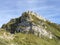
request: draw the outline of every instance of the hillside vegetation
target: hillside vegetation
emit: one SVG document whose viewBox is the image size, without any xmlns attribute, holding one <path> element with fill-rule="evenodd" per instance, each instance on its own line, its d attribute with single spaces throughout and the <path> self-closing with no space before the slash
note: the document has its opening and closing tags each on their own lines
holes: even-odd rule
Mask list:
<svg viewBox="0 0 60 45">
<path fill-rule="evenodd" d="M 60 43 L 60 25 L 57 24 L 49 21 L 45 19 L 37 14 L 31 11 L 26 12 L 22 13 L 23 14 L 19 17 L 18 18 L 12 19 L 7 23 L 2 25 L 2 26 L 0 30 L 0 45 L 59 45 Z"/>
<path fill-rule="evenodd" d="M 60 42 L 57 38 L 57 40 L 53 39 L 43 38 L 44 37 L 40 38 L 32 34 L 17 33 L 15 34 L 14 35 L 6 32 L 5 31 L 0 29 L 1 30 L 0 33 L 0 45 L 59 45 L 60 43 Z M 5 36 L 4 34 L 5 32 Z M 9 37 L 10 37 L 10 38 L 9 39 Z"/>
</svg>

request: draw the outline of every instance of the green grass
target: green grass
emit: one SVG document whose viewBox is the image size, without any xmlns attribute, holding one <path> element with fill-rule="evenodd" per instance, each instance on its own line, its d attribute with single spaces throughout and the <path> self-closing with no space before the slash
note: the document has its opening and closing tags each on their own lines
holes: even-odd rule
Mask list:
<svg viewBox="0 0 60 45">
<path fill-rule="evenodd" d="M 48 22 L 47 21 L 45 25 L 47 26 L 46 30 L 50 31 L 56 36 L 60 38 L 60 29 L 58 25 L 53 23 Z"/>
<path fill-rule="evenodd" d="M 51 40 L 46 38 L 44 39 L 45 38 L 40 38 L 32 34 L 28 34 L 18 33 L 16 35 L 15 33 L 15 38 L 13 39 L 14 43 L 16 43 L 18 45 L 56 45 L 56 44 L 59 45 L 59 44 L 58 41 L 57 41 L 53 39 Z M 58 43 L 58 44 L 57 44 L 57 43 Z"/>
<path fill-rule="evenodd" d="M 45 38 L 40 38 L 32 34 L 28 34 L 20 33 L 15 33 L 14 35 L 14 39 L 9 41 L 10 40 L 6 40 L 4 37 L 4 39 L 0 38 L 0 45 L 12 45 L 10 44 L 19 45 L 59 45 L 60 44 L 60 40 L 51 39 Z M 2 34 L 2 37 L 4 32 L 9 33 L 5 31 L 0 29 L 1 30 L 0 33 L 0 37 Z"/>
</svg>

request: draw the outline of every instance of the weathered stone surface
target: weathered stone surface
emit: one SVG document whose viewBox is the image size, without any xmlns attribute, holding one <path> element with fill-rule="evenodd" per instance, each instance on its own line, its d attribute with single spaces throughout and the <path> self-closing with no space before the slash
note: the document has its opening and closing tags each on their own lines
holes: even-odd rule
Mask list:
<svg viewBox="0 0 60 45">
<path fill-rule="evenodd" d="M 51 39 L 52 39 L 54 35 L 49 31 L 46 30 L 47 26 L 45 25 L 46 19 L 42 18 L 43 17 L 36 15 L 38 14 L 31 12 L 33 11 L 27 11 L 29 12 L 24 12 L 21 17 L 14 19 L 13 19 L 8 23 L 5 25 L 1 27 L 6 28 L 6 30 L 8 30 L 12 33 L 18 32 L 27 33 L 32 33 L 40 37 L 44 37 L 42 36 L 47 37 Z"/>
</svg>

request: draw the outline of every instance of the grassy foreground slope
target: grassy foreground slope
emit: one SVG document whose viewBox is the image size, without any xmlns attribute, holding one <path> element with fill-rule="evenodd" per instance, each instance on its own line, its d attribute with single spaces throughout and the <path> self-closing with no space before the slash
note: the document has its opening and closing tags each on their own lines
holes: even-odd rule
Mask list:
<svg viewBox="0 0 60 45">
<path fill-rule="evenodd" d="M 44 37 L 40 38 L 32 34 L 28 34 L 20 33 L 11 34 L 7 32 L 2 29 L 0 29 L 0 45 L 59 45 L 60 43 L 60 42 L 57 38 L 57 40 L 53 39 L 43 38 Z"/>
</svg>

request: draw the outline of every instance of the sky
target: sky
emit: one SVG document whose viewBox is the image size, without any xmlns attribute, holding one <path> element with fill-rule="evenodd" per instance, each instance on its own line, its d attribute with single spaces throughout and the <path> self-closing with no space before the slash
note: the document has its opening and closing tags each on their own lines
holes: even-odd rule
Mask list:
<svg viewBox="0 0 60 45">
<path fill-rule="evenodd" d="M 50 20 L 50 21 L 55 23 L 60 24 L 60 0 L 0 0 L 0 27 L 4 24 L 8 22 L 9 21 L 11 20 L 9 19 L 15 18 L 21 16 L 22 13 L 29 10 L 37 13 L 48 20 Z"/>
</svg>

